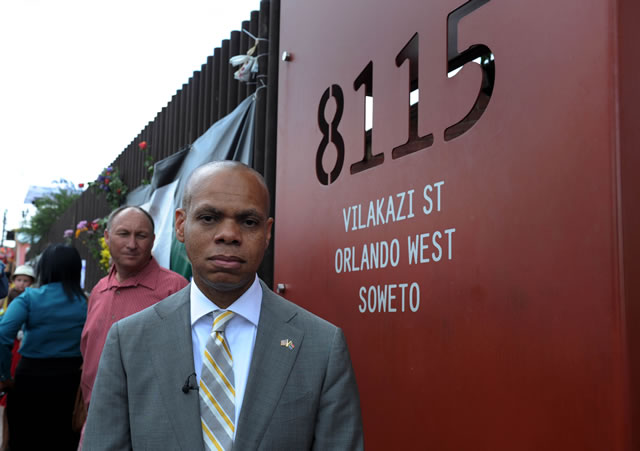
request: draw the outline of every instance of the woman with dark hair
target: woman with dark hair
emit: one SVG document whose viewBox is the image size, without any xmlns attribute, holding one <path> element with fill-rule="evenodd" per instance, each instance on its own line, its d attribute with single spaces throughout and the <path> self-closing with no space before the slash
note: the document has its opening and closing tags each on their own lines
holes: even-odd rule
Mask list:
<svg viewBox="0 0 640 451">
<path fill-rule="evenodd" d="M 0 389 L 8 390 L 7 403 L 7 412 L 9 428 L 9 449 L 13 451 L 45 449 L 76 450 L 79 436 L 72 431 L 71 421 L 76 392 L 79 384 L 81 363 L 80 340 L 87 310 L 86 298 L 80 286 L 81 260 L 77 250 L 72 247 L 57 244 L 47 247 L 40 258 L 37 269 L 40 288 L 28 288 L 10 304 L 0 323 Z M 17 333 L 22 328 L 24 332 L 20 353 L 22 357 L 16 369 L 14 382 L 10 377 L 11 346 Z"/>
</svg>

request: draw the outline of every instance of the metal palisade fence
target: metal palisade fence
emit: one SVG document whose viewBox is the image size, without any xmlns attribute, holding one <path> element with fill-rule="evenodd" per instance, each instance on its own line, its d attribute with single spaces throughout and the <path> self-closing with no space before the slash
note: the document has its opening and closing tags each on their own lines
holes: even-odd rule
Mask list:
<svg viewBox="0 0 640 451">
<path fill-rule="evenodd" d="M 225 39 L 201 67 L 180 88 L 167 104 L 131 142 L 111 164 L 105 161 L 105 166 L 118 167 L 120 177 L 131 191 L 140 186 L 148 176 L 145 154 L 140 151 L 140 143 L 146 142 L 149 156 L 156 162 L 162 160 L 189 146 L 215 123 L 232 111 L 247 97 L 255 96 L 255 124 L 253 140 L 253 167 L 263 174 L 272 193 L 275 188 L 278 71 L 280 0 L 263 0 L 260 4 L 260 10 L 251 12 L 249 20 L 242 22 L 240 31 L 232 31 L 229 39 Z M 47 235 L 31 248 L 28 258 L 34 258 L 49 244 L 63 242 L 64 231 L 76 226 L 79 221 L 105 217 L 112 209 L 104 195 L 88 188 L 50 229 Z M 232 56 L 245 54 L 255 43 L 253 37 L 258 38 L 258 48 L 254 54 L 258 59 L 259 73 L 249 82 L 239 82 L 233 75 L 237 68 L 228 63 Z M 105 273 L 82 240 L 72 238 L 82 257 L 87 260 L 85 286 L 89 291 Z M 261 277 L 271 285 L 273 274 L 273 245 L 268 249 L 261 271 Z"/>
</svg>

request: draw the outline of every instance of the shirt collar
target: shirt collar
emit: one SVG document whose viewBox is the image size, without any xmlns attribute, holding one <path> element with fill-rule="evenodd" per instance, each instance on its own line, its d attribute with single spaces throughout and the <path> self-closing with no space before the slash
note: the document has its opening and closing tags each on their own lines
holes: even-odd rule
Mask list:
<svg viewBox="0 0 640 451">
<path fill-rule="evenodd" d="M 262 299 L 262 289 L 257 275 L 254 281 L 247 291 L 246 291 L 225 310 L 233 311 L 237 315 L 241 316 L 257 327 L 259 319 Z M 214 311 L 219 309 L 215 304 L 206 297 L 198 287 L 196 283 L 192 281 L 190 291 L 191 326 L 201 318 Z"/>
<path fill-rule="evenodd" d="M 107 278 L 107 284 L 101 291 L 103 292 L 112 288 L 133 287 L 140 285 L 152 290 L 155 289 L 157 282 L 159 265 L 153 256 L 152 256 L 146 266 L 137 274 L 119 283 L 116 277 L 117 270 L 113 264 Z"/>
</svg>

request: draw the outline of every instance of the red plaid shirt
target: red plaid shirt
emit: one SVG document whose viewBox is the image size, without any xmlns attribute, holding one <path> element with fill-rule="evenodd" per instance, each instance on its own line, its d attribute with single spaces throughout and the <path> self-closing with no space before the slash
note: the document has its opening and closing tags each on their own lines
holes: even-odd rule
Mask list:
<svg viewBox="0 0 640 451">
<path fill-rule="evenodd" d="M 147 266 L 138 274 L 122 282 L 117 282 L 115 266 L 111 270 L 109 275 L 101 279 L 91 292 L 86 322 L 81 337 L 81 351 L 84 359 L 81 383 L 84 401 L 88 407 L 94 382 L 96 377 L 99 362 L 109 329 L 117 321 L 149 307 L 186 286 L 188 282 L 185 278 L 174 272 L 162 267 L 152 258 Z"/>
</svg>

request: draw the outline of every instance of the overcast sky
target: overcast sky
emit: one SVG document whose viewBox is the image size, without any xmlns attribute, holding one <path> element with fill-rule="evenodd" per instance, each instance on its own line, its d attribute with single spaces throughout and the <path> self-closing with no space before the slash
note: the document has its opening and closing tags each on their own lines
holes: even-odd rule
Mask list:
<svg viewBox="0 0 640 451">
<path fill-rule="evenodd" d="M 206 60 L 232 30 L 239 30 L 243 20 L 249 20 L 251 10 L 259 10 L 259 0 L 173 0 L 113 0 L 107 3 L 84 0 L 0 0 L 0 150 L 2 158 L 2 195 L 0 199 L 0 232 L 2 215 L 8 209 L 7 224 L 9 229 L 19 226 L 24 199 L 30 185 L 48 186 L 54 180 L 65 178 L 76 184 L 89 182 L 125 148 L 168 102 L 171 97 Z"/>
</svg>

